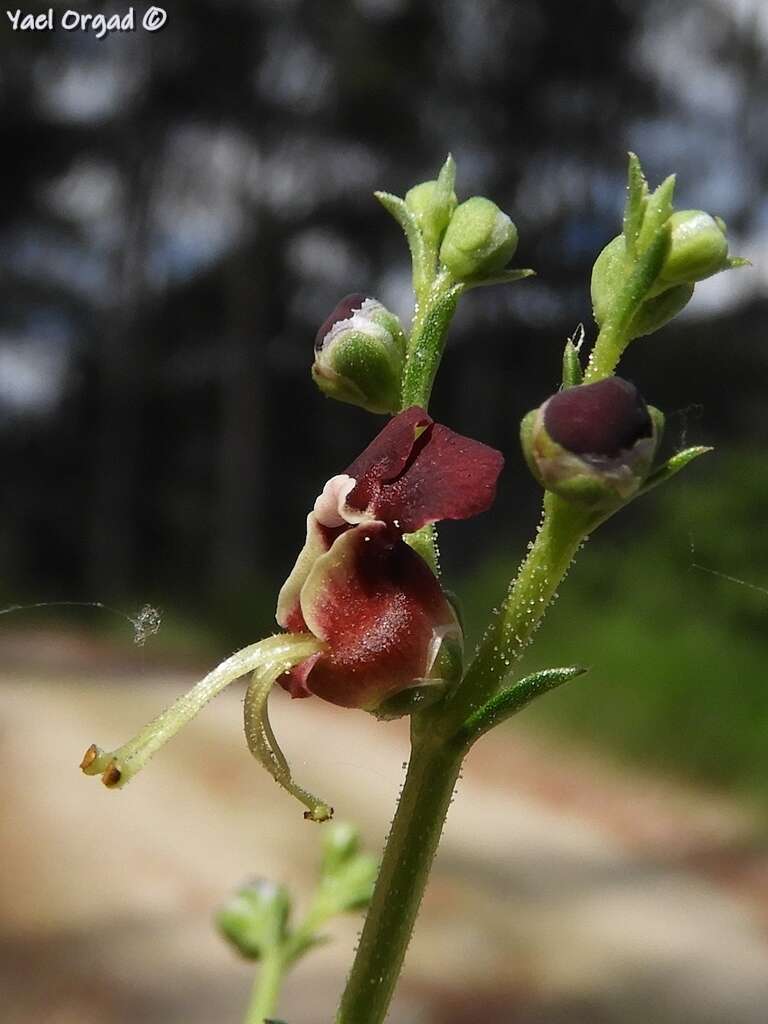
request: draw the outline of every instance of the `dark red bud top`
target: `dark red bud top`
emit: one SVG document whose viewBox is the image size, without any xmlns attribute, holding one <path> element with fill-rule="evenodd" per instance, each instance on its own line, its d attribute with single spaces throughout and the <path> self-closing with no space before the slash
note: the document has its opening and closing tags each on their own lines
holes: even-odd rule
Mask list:
<svg viewBox="0 0 768 1024">
<path fill-rule="evenodd" d="M 342 298 L 320 327 L 315 338 L 315 350 L 319 351 L 327 334 L 337 322 L 349 319 L 353 313 L 361 308 L 367 297 L 362 293 L 354 293 Z"/>
<path fill-rule="evenodd" d="M 580 455 L 618 456 L 621 451 L 631 449 L 641 438 L 653 436 L 653 427 L 646 403 L 634 385 L 620 378 L 610 377 L 595 383 L 566 389 L 556 394 L 548 401 L 544 410 L 544 425 L 550 438 L 569 452 Z"/>
</svg>

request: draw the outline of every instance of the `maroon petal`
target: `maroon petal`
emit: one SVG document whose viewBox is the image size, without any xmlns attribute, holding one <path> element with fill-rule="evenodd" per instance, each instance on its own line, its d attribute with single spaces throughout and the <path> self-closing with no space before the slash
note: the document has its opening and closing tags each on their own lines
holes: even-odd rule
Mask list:
<svg viewBox="0 0 768 1024">
<path fill-rule="evenodd" d="M 313 512 L 307 518 L 307 533 L 305 543 L 288 578 L 283 585 L 278 596 L 276 619 L 279 625 L 292 632 L 301 632 L 307 630 L 301 610 L 300 597 L 301 591 L 318 558 L 327 552 L 339 531 L 327 528 L 318 521 L 317 515 Z"/>
<path fill-rule="evenodd" d="M 367 297 L 362 293 L 352 293 L 341 300 L 327 317 L 318 330 L 315 339 L 315 351 L 321 350 L 326 337 L 336 323 L 350 319 L 355 311 L 361 308 Z"/>
<path fill-rule="evenodd" d="M 466 519 L 485 511 L 494 501 L 497 480 L 503 466 L 503 455 L 494 449 L 458 434 L 439 424 L 435 424 L 423 410 L 413 407 L 392 420 L 347 472 L 358 483 L 346 499 L 351 507 L 366 511 L 402 532 L 412 532 L 427 524 L 445 519 Z"/>
<path fill-rule="evenodd" d="M 544 408 L 544 425 L 551 438 L 569 452 L 614 457 L 633 446 L 639 439 L 653 435 L 652 423 L 645 401 L 632 383 L 617 377 L 609 377 L 594 383 L 566 389 L 557 393 L 548 400 Z"/>
<path fill-rule="evenodd" d="M 280 681 L 297 697 L 308 691 L 340 706 L 374 709 L 388 697 L 429 676 L 443 636 L 460 634 L 455 615 L 431 570 L 417 554 L 381 522 L 352 527 L 335 540 L 330 551 L 318 559 L 301 592 L 301 609 L 308 628 L 329 646 L 311 665 L 304 663 Z"/>
<path fill-rule="evenodd" d="M 371 443 L 344 472 L 358 482 L 353 492 L 354 498 L 349 504 L 361 510 L 368 507 L 370 497 L 376 494 L 380 485 L 397 479 L 406 468 L 413 453 L 417 440 L 434 424 L 431 418 L 421 407 L 413 406 L 390 420 Z"/>
</svg>

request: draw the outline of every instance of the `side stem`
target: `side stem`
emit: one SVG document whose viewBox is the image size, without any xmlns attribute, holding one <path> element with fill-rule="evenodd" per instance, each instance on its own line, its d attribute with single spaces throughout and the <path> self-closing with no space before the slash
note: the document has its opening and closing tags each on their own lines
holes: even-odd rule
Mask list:
<svg viewBox="0 0 768 1024">
<path fill-rule="evenodd" d="M 265 957 L 254 982 L 250 1001 L 245 1019 L 244 1024 L 263 1024 L 275 1010 L 280 992 L 284 970 L 284 963 L 281 949 L 275 949 Z"/>
<path fill-rule="evenodd" d="M 568 503 L 551 492 L 546 492 L 544 500 L 544 514 L 538 533 L 497 615 L 488 627 L 469 669 L 445 711 L 457 729 L 468 716 L 493 696 L 524 652 L 564 578 L 576 553 L 598 521 L 593 512 Z"/>
</svg>

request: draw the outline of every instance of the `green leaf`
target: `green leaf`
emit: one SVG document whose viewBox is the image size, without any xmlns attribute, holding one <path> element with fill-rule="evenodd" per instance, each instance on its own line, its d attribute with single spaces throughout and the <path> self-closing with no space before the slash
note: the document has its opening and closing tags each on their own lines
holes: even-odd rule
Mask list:
<svg viewBox="0 0 768 1024">
<path fill-rule="evenodd" d="M 461 728 L 457 738 L 464 742 L 473 743 L 481 736 L 494 727 L 520 711 L 537 697 L 588 671 L 585 667 L 574 666 L 542 670 L 516 682 L 496 695 L 469 717 Z"/>
<path fill-rule="evenodd" d="M 676 453 L 664 464 L 652 473 L 646 480 L 638 494 L 644 494 L 670 479 L 696 458 L 713 450 L 712 446 L 694 446 Z"/>
</svg>

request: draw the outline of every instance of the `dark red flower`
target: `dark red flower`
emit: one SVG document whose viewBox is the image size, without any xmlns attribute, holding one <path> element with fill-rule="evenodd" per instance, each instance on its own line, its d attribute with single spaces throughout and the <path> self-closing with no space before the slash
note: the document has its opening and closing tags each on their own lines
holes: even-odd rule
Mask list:
<svg viewBox="0 0 768 1024">
<path fill-rule="evenodd" d="M 392 419 L 346 472 L 329 480 L 307 519 L 307 541 L 278 599 L 277 621 L 293 632 L 309 631 L 327 644 L 327 649 L 298 666 L 280 680 L 295 697 L 314 694 L 339 705 L 375 710 L 385 699 L 415 684 L 433 680 L 442 643 L 462 643 L 457 617 L 430 568 L 402 537 L 441 519 L 466 519 L 487 509 L 494 499 L 496 482 L 504 461 L 499 452 L 435 423 L 424 410 L 414 407 Z"/>
</svg>

